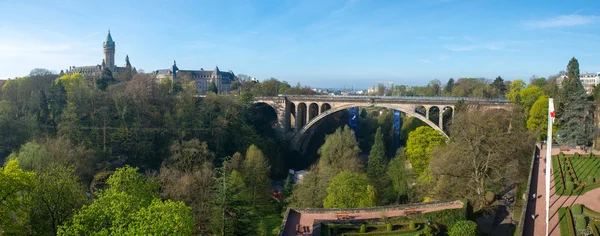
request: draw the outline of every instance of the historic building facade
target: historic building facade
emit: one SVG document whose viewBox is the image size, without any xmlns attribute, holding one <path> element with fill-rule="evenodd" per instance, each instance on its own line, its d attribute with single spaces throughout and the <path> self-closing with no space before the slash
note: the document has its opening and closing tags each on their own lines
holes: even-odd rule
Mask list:
<svg viewBox="0 0 600 236">
<path fill-rule="evenodd" d="M 200 94 L 206 94 L 211 82 L 214 82 L 217 88 L 219 94 L 223 94 L 231 92 L 231 85 L 235 78 L 235 74 L 230 70 L 226 72 L 219 70 L 217 65 L 214 70 L 205 70 L 202 68 L 199 70 L 182 70 L 178 68 L 175 61 L 174 62 L 170 69 L 166 69 L 156 70 L 154 73 L 157 79 L 168 78 L 172 78 L 174 82 L 178 78 L 187 77 L 196 82 L 198 90 Z"/>
<path fill-rule="evenodd" d="M 114 75 L 125 71 L 129 68 L 132 69 L 128 54 L 125 59 L 125 66 L 123 67 L 116 66 L 115 62 L 115 58 L 116 46 L 113 40 L 109 30 L 108 34 L 104 43 L 103 44 L 103 49 L 104 57 L 101 64 L 93 66 L 71 66 L 63 73 L 70 74 L 78 73 L 86 75 L 100 76 L 102 72 L 105 68 L 109 69 Z"/>
</svg>

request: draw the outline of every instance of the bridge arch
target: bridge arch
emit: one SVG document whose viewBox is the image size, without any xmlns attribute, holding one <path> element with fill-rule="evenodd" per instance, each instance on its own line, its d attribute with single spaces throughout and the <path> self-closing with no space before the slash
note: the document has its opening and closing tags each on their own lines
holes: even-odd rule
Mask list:
<svg viewBox="0 0 600 236">
<path fill-rule="evenodd" d="M 335 107 L 323 112 L 309 121 L 296 133 L 292 139 L 292 145 L 295 150 L 301 151 L 303 146 L 306 141 L 307 135 L 313 126 L 326 117 L 334 113 L 359 105 L 349 104 Z M 432 128 L 440 132 L 447 138 L 449 138 L 447 134 L 436 124 L 423 115 L 419 114 L 414 108 L 410 109 L 404 106 L 400 106 L 393 104 L 387 104 L 373 104 L 367 105 L 378 107 L 398 110 L 406 114 L 406 115 L 414 117 L 422 121 L 428 125 Z"/>
<path fill-rule="evenodd" d="M 279 115 L 278 115 L 276 110 L 271 104 L 263 102 L 258 102 L 253 104 L 252 103 L 251 109 L 252 115 L 259 125 L 267 125 L 267 124 L 272 128 L 274 128 L 278 126 Z"/>
</svg>

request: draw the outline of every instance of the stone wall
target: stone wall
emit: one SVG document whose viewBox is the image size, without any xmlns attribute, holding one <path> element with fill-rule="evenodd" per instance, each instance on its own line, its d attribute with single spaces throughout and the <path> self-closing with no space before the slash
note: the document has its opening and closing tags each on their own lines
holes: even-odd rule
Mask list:
<svg viewBox="0 0 600 236">
<path fill-rule="evenodd" d="M 401 210 L 416 208 L 429 208 L 449 206 L 456 204 L 460 204 L 464 207 L 466 207 L 464 202 L 459 200 L 454 200 L 452 201 L 439 201 L 423 203 L 416 203 L 400 205 L 385 206 L 366 208 L 303 208 L 288 208 L 284 214 L 284 218 L 280 227 L 279 236 L 282 236 L 287 222 L 288 216 L 293 213 L 308 214 L 324 214 L 340 212 L 354 213 L 375 212 L 379 212 Z M 313 228 L 313 232 L 318 232 L 317 229 Z"/>
<path fill-rule="evenodd" d="M 519 230 L 518 235 L 522 236 L 524 231 L 524 223 L 526 218 L 527 220 L 527 211 L 529 199 L 529 196 L 533 171 L 533 167 L 535 162 L 536 157 L 536 153 L 538 150 L 537 143 L 534 147 L 532 158 L 530 166 L 530 170 L 525 193 L 526 198 L 524 201 L 523 207 L 521 211 L 521 217 L 519 220 L 518 228 Z M 548 162 L 549 161 L 550 161 L 549 157 L 546 157 Z M 547 170 L 548 173 L 551 173 L 550 170 Z M 515 198 L 519 197 L 521 196 L 515 196 Z M 539 150 L 540 153 L 543 150 Z"/>
</svg>

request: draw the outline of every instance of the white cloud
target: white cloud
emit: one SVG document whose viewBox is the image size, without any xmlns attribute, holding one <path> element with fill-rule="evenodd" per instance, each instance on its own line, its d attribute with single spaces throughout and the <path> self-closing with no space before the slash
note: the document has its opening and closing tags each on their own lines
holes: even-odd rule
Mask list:
<svg viewBox="0 0 600 236">
<path fill-rule="evenodd" d="M 576 14 L 572 14 L 570 15 L 561 15 L 553 18 L 549 18 L 541 20 L 528 21 L 523 23 L 524 26 L 530 28 L 552 28 L 573 26 L 584 25 L 590 24 L 600 20 L 600 16 L 587 16 Z"/>
</svg>

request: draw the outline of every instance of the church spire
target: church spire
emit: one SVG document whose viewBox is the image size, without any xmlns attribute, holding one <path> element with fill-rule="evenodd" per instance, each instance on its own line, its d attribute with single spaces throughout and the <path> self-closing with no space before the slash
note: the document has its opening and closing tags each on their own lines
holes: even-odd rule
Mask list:
<svg viewBox="0 0 600 236">
<path fill-rule="evenodd" d="M 128 55 L 126 55 L 126 60 L 125 58 L 126 63 L 126 67 L 131 67 L 131 63 L 130 63 Z"/>
<path fill-rule="evenodd" d="M 110 31 L 110 28 L 108 31 L 108 34 L 106 38 L 105 45 L 114 45 L 115 43 L 112 38 Z"/>
</svg>

